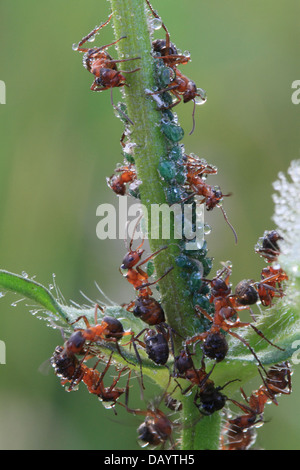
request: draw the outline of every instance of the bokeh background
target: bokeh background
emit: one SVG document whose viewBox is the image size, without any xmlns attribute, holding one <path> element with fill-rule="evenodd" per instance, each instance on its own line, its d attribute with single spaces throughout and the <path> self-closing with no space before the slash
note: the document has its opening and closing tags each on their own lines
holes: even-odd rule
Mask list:
<svg viewBox="0 0 300 470">
<path fill-rule="evenodd" d="M 0 172 L 0 267 L 16 273 L 26 273 L 45 285 L 51 285 L 53 272 L 66 301 L 85 302 L 79 291 L 92 298 L 100 298 L 94 282 L 98 283 L 106 294 L 116 302 L 128 302 L 134 294 L 117 270 L 125 248 L 123 240 L 99 241 L 96 236 L 96 207 L 103 202 L 117 204 L 117 199 L 107 186 L 105 177 L 111 175 L 117 163 L 122 161 L 119 140 L 123 129 L 110 104 L 110 93 L 92 93 L 89 89 L 93 79 L 81 65 L 82 56 L 72 51 L 71 45 L 108 17 L 109 3 L 104 0 L 2 1 L 0 5 L 0 79 L 6 83 L 7 103 L 0 106 L 0 137 L 1 149 Z M 192 103 L 176 107 L 181 124 L 187 132 L 184 141 L 187 152 L 194 152 L 220 168 L 215 181 L 225 191 L 234 193 L 223 205 L 239 236 L 239 244 L 235 246 L 233 237 L 220 212 L 216 211 L 208 222 L 213 228 L 207 242 L 217 270 L 220 261 L 231 260 L 234 268 L 233 283 L 243 278 L 258 278 L 263 262 L 254 252 L 254 245 L 265 230 L 273 228 L 272 184 L 280 171 L 286 171 L 291 160 L 299 157 L 299 107 L 291 103 L 292 81 L 300 79 L 299 60 L 299 27 L 300 5 L 299 0 L 226 0 L 196 1 L 153 0 L 153 4 L 167 24 L 173 40 L 182 51 L 189 50 L 193 60 L 183 71 L 208 93 L 208 104 L 196 109 L 196 130 L 190 137 Z M 12 305 L 19 297 L 8 293 L 0 302 L 0 339 L 6 343 L 6 365 L 0 365 L 0 449 L 135 449 L 138 418 L 121 412 L 116 417 L 88 394 L 86 389 L 66 394 L 51 370 L 40 373 L 41 366 L 51 355 L 56 345 L 62 342 L 60 332 L 51 329 L 31 315 L 25 301 Z M 280 398 L 280 406 L 268 406 L 266 414 L 267 422 L 259 432 L 257 447 L 268 449 L 300 449 L 299 372 L 295 367 L 292 396 Z M 97 38 L 97 45 L 112 41 L 113 31 L 109 25 Z M 120 97 L 118 89 L 114 94 L 116 103 Z M 162 31 L 157 31 L 154 37 L 162 37 Z"/>
</svg>

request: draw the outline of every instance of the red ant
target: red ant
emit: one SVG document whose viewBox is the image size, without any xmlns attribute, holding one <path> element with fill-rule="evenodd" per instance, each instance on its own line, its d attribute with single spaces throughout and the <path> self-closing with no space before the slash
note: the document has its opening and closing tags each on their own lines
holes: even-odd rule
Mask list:
<svg viewBox="0 0 300 470">
<path fill-rule="evenodd" d="M 208 185 L 205 181 L 206 174 L 213 174 L 217 173 L 217 169 L 214 167 L 209 165 L 203 160 L 199 160 L 190 155 L 185 155 L 186 176 L 187 185 L 192 192 L 185 200 L 186 200 L 193 196 L 199 196 L 203 198 L 200 202 L 200 204 L 204 203 L 206 208 L 209 212 L 216 207 L 220 208 L 227 223 L 233 232 L 236 244 L 237 242 L 237 235 L 233 227 L 230 223 L 224 209 L 221 204 L 224 197 L 228 197 L 232 194 L 223 194 L 219 187 Z"/>
<path fill-rule="evenodd" d="M 270 306 L 272 302 L 272 297 L 281 297 L 284 295 L 281 289 L 281 283 L 286 280 L 288 280 L 288 277 L 281 267 L 273 267 L 269 266 L 265 268 L 264 267 L 261 273 L 261 277 L 262 281 L 258 285 L 258 293 L 261 301 L 264 306 Z"/>
<path fill-rule="evenodd" d="M 263 382 L 259 389 L 253 392 L 249 399 L 247 397 L 243 389 L 240 390 L 247 404 L 248 405 L 241 404 L 234 400 L 230 400 L 242 410 L 244 414 L 233 419 L 229 419 L 226 424 L 222 440 L 227 434 L 228 443 L 222 447 L 231 450 L 241 450 L 249 447 L 253 443 L 254 433 L 250 431 L 256 424 L 263 421 L 263 415 L 265 406 L 270 400 L 277 405 L 276 395 L 283 394 L 291 394 L 291 372 L 289 363 L 287 361 L 273 366 L 268 371 L 265 379 L 261 375 Z"/>
<path fill-rule="evenodd" d="M 175 359 L 175 368 L 178 372 L 174 373 L 175 377 L 184 378 L 192 383 L 181 393 L 186 394 L 195 386 L 197 386 L 197 390 L 194 399 L 194 403 L 202 414 L 208 416 L 221 409 L 225 406 L 227 398 L 221 391 L 228 385 L 237 379 L 229 381 L 223 386 L 215 386 L 214 382 L 209 378 L 215 368 L 215 363 L 209 373 L 207 373 L 204 361 L 204 358 L 202 358 L 200 369 L 196 369 L 193 363 L 190 352 L 186 350 L 182 350 L 179 355 Z"/>
<path fill-rule="evenodd" d="M 144 347 L 149 358 L 154 362 L 159 365 L 164 365 L 167 363 L 169 356 L 169 339 L 171 342 L 171 349 L 174 356 L 174 345 L 173 338 L 172 334 L 174 331 L 170 326 L 163 322 L 159 322 L 161 323 L 154 325 L 156 326 L 156 330 L 146 328 L 141 331 L 134 339 L 136 339 L 144 333 Z M 143 344 L 140 341 L 139 344 Z"/>
<path fill-rule="evenodd" d="M 128 311 L 133 307 L 133 314 L 149 325 L 156 325 L 165 321 L 165 315 L 161 304 L 152 296 L 152 292 L 150 286 L 155 284 L 168 274 L 172 268 L 168 269 L 161 277 L 153 282 L 148 282 L 148 274 L 140 268 L 143 265 L 163 250 L 167 248 L 167 245 L 161 248 L 147 257 L 146 259 L 140 262 L 142 256 L 144 252 L 142 248 L 144 241 L 134 250 L 132 248 L 134 234 L 133 234 L 129 245 L 129 249 L 122 262 L 121 269 L 128 270 L 124 276 L 134 287 L 138 292 L 138 297 L 128 305 L 126 307 Z"/>
<path fill-rule="evenodd" d="M 233 422 L 231 424 L 227 421 L 224 426 L 222 430 L 221 439 L 221 450 L 248 450 L 254 443 L 256 439 L 256 432 L 255 428 L 251 427 L 246 429 L 244 429 Z"/>
<path fill-rule="evenodd" d="M 105 407 L 113 408 L 116 415 L 114 407 L 118 399 L 122 394 L 126 393 L 126 401 L 128 397 L 129 383 L 131 375 L 131 371 L 129 371 L 126 388 L 115 387 L 120 380 L 122 372 L 129 369 L 125 367 L 119 370 L 117 378 L 116 377 L 108 388 L 104 386 L 103 380 L 111 364 L 112 356 L 112 352 L 102 374 L 96 368 L 101 359 L 97 361 L 93 368 L 90 368 L 83 363 L 84 358 L 77 366 L 73 376 L 65 378 L 65 382 L 71 382 L 68 391 L 70 391 L 82 381 L 87 387 L 89 392 L 98 396 L 99 400 L 109 404 Z"/>
<path fill-rule="evenodd" d="M 127 166 L 119 167 L 114 172 L 119 174 L 114 174 L 109 178 L 107 178 L 107 183 L 110 188 L 118 195 L 125 195 L 126 191 L 126 183 L 133 183 L 137 177 L 135 168 L 132 164 Z"/>
<path fill-rule="evenodd" d="M 158 403 L 150 405 L 147 410 L 133 409 L 129 408 L 126 400 L 125 404 L 118 402 L 118 404 L 126 408 L 127 411 L 135 415 L 145 416 L 145 421 L 137 428 L 138 436 L 138 440 L 141 446 L 145 447 L 149 445 L 153 447 L 162 446 L 163 449 L 168 440 L 170 441 L 172 450 L 176 446 L 172 436 L 174 428 L 179 425 L 172 422 L 163 411 L 159 409 L 160 402 L 167 396 L 167 393 L 165 392 Z"/>
<path fill-rule="evenodd" d="M 170 41 L 170 35 L 164 23 L 162 21 L 162 26 L 166 33 L 166 40 L 157 40 L 152 43 L 154 52 L 161 54 L 156 58 L 163 60 L 166 66 L 170 67 L 174 73 L 174 77 L 171 83 L 165 88 L 151 93 L 152 95 L 171 91 L 170 92 L 178 99 L 164 109 L 168 109 L 172 108 L 180 103 L 182 98 L 184 103 L 191 101 L 195 102 L 192 116 L 193 118 L 193 126 L 190 135 L 193 133 L 195 126 L 195 122 L 194 117 L 196 104 L 202 104 L 206 102 L 206 95 L 203 89 L 198 89 L 195 83 L 179 71 L 176 66 L 179 64 L 185 64 L 191 59 L 187 56 L 178 54 L 175 46 Z M 162 20 L 155 11 L 148 0 L 145 0 L 154 17 L 160 20 Z"/>
<path fill-rule="evenodd" d="M 137 60 L 141 58 L 139 57 L 125 59 L 115 60 L 104 50 L 127 37 L 125 36 L 109 44 L 100 47 L 88 48 L 82 48 L 81 46 L 85 44 L 88 40 L 94 37 L 98 31 L 99 31 L 111 21 L 112 13 L 106 22 L 95 28 L 76 45 L 73 45 L 73 50 L 85 53 L 84 54 L 83 59 L 83 64 L 86 69 L 96 77 L 90 88 L 93 91 L 103 91 L 111 88 L 111 103 L 114 108 L 116 108 L 113 103 L 112 92 L 113 88 L 118 87 L 129 86 L 126 82 L 126 80 L 123 74 L 133 73 L 141 69 L 139 68 L 129 71 L 123 71 L 117 70 L 116 64 L 133 60 Z M 119 109 L 118 109 L 131 124 L 133 124 L 131 120 Z"/>
<path fill-rule="evenodd" d="M 282 241 L 283 237 L 279 235 L 276 229 L 268 232 L 266 230 L 263 237 L 259 241 L 261 242 L 257 244 L 255 251 L 265 258 L 267 262 L 272 262 L 277 261 L 278 257 L 280 254 L 280 248 L 277 241 Z"/>
<path fill-rule="evenodd" d="M 91 326 L 85 315 L 79 316 L 72 324 L 76 323 L 81 319 L 83 319 L 87 329 L 79 329 L 75 330 L 64 345 L 67 356 L 69 354 L 85 354 L 84 347 L 87 340 L 91 343 L 103 340 L 107 342 L 114 342 L 118 352 L 126 362 L 130 363 L 123 354 L 118 343 L 119 340 L 125 336 L 132 336 L 128 344 L 133 344 L 134 350 L 141 369 L 141 378 L 142 376 L 142 369 L 141 362 L 135 342 L 139 341 L 134 338 L 135 333 L 131 331 L 124 331 L 122 323 L 114 317 L 104 316 L 100 324 L 97 323 L 97 312 L 99 308 L 102 312 L 103 309 L 96 303 L 94 317 L 95 325 Z"/>
<path fill-rule="evenodd" d="M 75 354 L 67 350 L 61 346 L 57 346 L 50 360 L 53 367 L 57 376 L 61 378 L 61 382 L 63 386 L 67 382 L 72 380 L 75 376 L 80 364 Z"/>
<path fill-rule="evenodd" d="M 256 304 L 259 299 L 263 306 L 271 306 L 274 297 L 283 297 L 283 292 L 281 288 L 281 283 L 286 280 L 288 280 L 287 274 L 279 267 L 274 267 L 268 266 L 262 270 L 260 282 L 255 282 L 252 280 L 243 280 L 238 283 L 235 289 L 236 302 L 240 305 L 248 306 Z"/>
<path fill-rule="evenodd" d="M 214 359 L 218 362 L 222 361 L 226 356 L 228 349 L 228 345 L 223 332 L 227 333 L 241 341 L 251 352 L 263 370 L 265 370 L 255 352 L 248 342 L 241 336 L 231 330 L 236 328 L 251 327 L 260 336 L 270 344 L 280 350 L 283 349 L 275 345 L 264 336 L 262 332 L 251 323 L 247 322 L 241 322 L 237 312 L 250 307 L 239 305 L 236 300 L 235 296 L 231 294 L 231 287 L 229 284 L 229 279 L 232 271 L 227 267 L 223 268 L 213 280 L 204 280 L 211 284 L 211 297 L 210 302 L 214 302 L 214 318 L 199 306 L 195 306 L 197 315 L 200 316 L 198 311 L 202 313 L 205 317 L 212 322 L 211 328 L 205 332 L 194 336 L 185 342 L 188 345 L 200 341 L 204 342 L 202 349 L 204 354 L 210 358 Z M 224 280 L 220 277 L 225 273 L 227 273 Z"/>
</svg>

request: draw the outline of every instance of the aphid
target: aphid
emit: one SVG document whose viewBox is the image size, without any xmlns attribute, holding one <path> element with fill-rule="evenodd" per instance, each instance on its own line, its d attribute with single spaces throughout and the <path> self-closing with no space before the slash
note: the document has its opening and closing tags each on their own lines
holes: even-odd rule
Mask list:
<svg viewBox="0 0 300 470">
<path fill-rule="evenodd" d="M 282 349 L 271 342 L 264 336 L 262 332 L 251 323 L 247 322 L 241 322 L 237 312 L 249 307 L 248 306 L 238 305 L 235 298 L 231 293 L 231 288 L 229 281 L 232 270 L 226 267 L 219 272 L 215 278 L 211 281 L 205 280 L 211 284 L 211 297 L 210 301 L 214 304 L 214 308 L 215 312 L 213 317 L 200 307 L 196 306 L 196 312 L 200 317 L 199 312 L 212 322 L 211 328 L 207 331 L 196 335 L 186 341 L 187 345 L 200 341 L 203 342 L 202 350 L 206 356 L 219 362 L 225 358 L 228 350 L 228 345 L 223 332 L 228 334 L 236 338 L 244 344 L 251 352 L 263 370 L 263 367 L 259 359 L 254 350 L 246 340 L 231 329 L 247 327 L 251 327 L 256 333 L 270 344 L 280 350 Z M 225 279 L 220 278 L 226 272 Z"/>
<path fill-rule="evenodd" d="M 283 240 L 282 235 L 281 237 L 275 229 L 271 231 L 266 231 L 263 237 L 259 239 L 259 241 L 255 249 L 255 251 L 265 258 L 267 262 L 273 262 L 277 261 L 278 257 L 280 254 L 280 248 L 278 242 Z"/>
<path fill-rule="evenodd" d="M 162 26 L 166 33 L 166 40 L 158 39 L 153 42 L 153 49 L 155 53 L 158 53 L 157 59 L 163 60 L 165 65 L 171 69 L 173 73 L 173 78 L 170 84 L 166 88 L 150 93 L 154 95 L 171 91 L 170 92 L 176 97 L 176 101 L 167 106 L 166 109 L 172 108 L 180 103 L 182 99 L 184 103 L 191 101 L 194 101 L 193 118 L 193 126 L 190 134 L 194 133 L 195 123 L 194 117 L 196 104 L 202 104 L 206 102 L 206 94 L 204 90 L 196 86 L 195 82 L 184 75 L 177 69 L 177 64 L 185 64 L 190 60 L 189 56 L 178 54 L 175 45 L 170 42 L 170 35 L 164 23 L 162 21 Z M 162 20 L 155 11 L 148 0 L 145 0 L 154 17 L 160 20 Z"/>
<path fill-rule="evenodd" d="M 118 70 L 116 64 L 133 60 L 137 60 L 141 58 L 139 57 L 115 60 L 110 56 L 106 50 L 109 47 L 117 43 L 126 37 L 126 35 L 109 44 L 100 47 L 86 48 L 82 47 L 87 41 L 95 37 L 96 34 L 105 26 L 109 23 L 112 17 L 112 13 L 106 22 L 96 27 L 76 45 L 73 45 L 73 50 L 84 53 L 83 60 L 83 64 L 86 69 L 95 76 L 95 78 L 90 88 L 93 91 L 103 91 L 111 88 L 111 102 L 113 107 L 114 107 L 112 95 L 112 88 L 119 87 L 128 86 L 124 74 L 134 73 L 139 70 L 139 68 L 129 71 L 124 71 Z M 117 110 L 132 124 L 129 118 L 119 109 Z"/>
</svg>

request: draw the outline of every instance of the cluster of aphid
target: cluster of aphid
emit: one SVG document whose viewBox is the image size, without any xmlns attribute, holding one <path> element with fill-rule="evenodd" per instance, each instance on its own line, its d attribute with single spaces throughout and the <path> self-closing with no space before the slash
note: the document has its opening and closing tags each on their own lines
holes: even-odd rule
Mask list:
<svg viewBox="0 0 300 470">
<path fill-rule="evenodd" d="M 236 332 L 239 328 L 251 328 L 262 338 L 274 347 L 281 349 L 269 341 L 255 325 L 256 320 L 251 307 L 259 303 L 265 307 L 272 305 L 273 299 L 284 296 L 283 283 L 289 278 L 278 264 L 280 235 L 275 231 L 265 233 L 255 249 L 267 262 L 259 281 L 245 280 L 239 282 L 233 293 L 230 281 L 232 267 L 226 263 L 213 279 L 208 279 L 212 266 L 212 259 L 207 256 L 208 251 L 205 243 L 200 250 L 185 250 L 185 240 L 180 241 L 181 253 L 175 260 L 186 282 L 187 290 L 195 311 L 195 324 L 201 319 L 202 330 L 185 339 L 168 325 L 161 302 L 154 297 L 151 287 L 169 273 L 173 266 L 161 277 L 151 282 L 149 273 L 143 266 L 167 247 L 162 248 L 143 259 L 143 242 L 133 250 L 133 235 L 120 268 L 123 275 L 134 288 L 137 294 L 136 299 L 123 307 L 146 324 L 141 331 L 125 331 L 120 320 L 106 315 L 99 305 L 95 306 L 95 324 L 91 325 L 84 315 L 74 321 L 84 320 L 86 328 L 76 328 L 63 345 L 56 348 L 51 361 L 55 371 L 68 391 L 75 390 L 82 381 L 90 392 L 115 411 L 116 404 L 123 406 L 128 412 L 146 417 L 138 429 L 139 440 L 146 444 L 157 446 L 170 441 L 172 448 L 176 445 L 172 435 L 176 424 L 157 405 L 144 410 L 131 409 L 128 405 L 129 385 L 132 374 L 130 366 L 116 367 L 116 375 L 110 386 L 104 386 L 105 376 L 113 364 L 113 351 L 118 352 L 126 362 L 126 347 L 133 347 L 140 369 L 141 386 L 144 387 L 141 350 L 158 366 L 167 366 L 174 388 L 179 387 L 183 397 L 195 390 L 194 403 L 201 415 L 208 416 L 224 408 L 226 402 L 230 401 L 242 411 L 242 415 L 235 418 L 228 418 L 224 426 L 221 443 L 221 449 L 248 449 L 253 442 L 257 423 L 262 423 L 265 404 L 270 401 L 277 404 L 276 395 L 291 393 L 291 372 L 288 362 L 272 366 L 267 372 L 255 351 L 246 339 Z M 168 157 L 160 160 L 158 171 L 166 186 L 166 198 L 169 205 L 193 200 L 195 204 L 204 204 L 208 211 L 219 206 L 237 241 L 236 232 L 229 222 L 222 206 L 223 194 L 219 188 L 206 183 L 206 177 L 217 173 L 217 169 L 195 155 L 187 155 L 179 142 L 183 136 L 183 131 L 170 110 L 181 101 L 205 102 L 205 93 L 178 70 L 178 66 L 188 63 L 190 56 L 179 54 L 171 40 L 166 26 L 162 23 L 167 38 L 153 41 L 153 52 L 157 69 L 158 91 L 146 91 L 158 102 L 162 115 L 161 128 L 169 143 Z M 222 391 L 230 383 L 239 378 L 232 379 L 222 386 L 216 386 L 211 377 L 216 364 L 224 360 L 228 352 L 227 335 L 240 340 L 249 350 L 257 361 L 263 385 L 248 398 L 242 389 L 246 404 L 242 404 L 226 396 Z M 111 15 L 107 21 L 81 40 L 75 49 L 84 53 L 84 65 L 95 77 L 91 90 L 100 91 L 126 85 L 124 73 L 116 68 L 117 63 L 140 58 L 115 60 L 106 52 L 107 48 L 119 41 L 97 48 L 81 47 L 111 20 Z M 129 193 L 139 198 L 139 184 L 130 143 L 124 144 L 124 138 L 131 134 L 127 131 L 122 135 L 121 143 L 124 151 L 125 161 L 107 181 L 114 192 L 121 196 Z M 180 412 L 181 405 L 167 389 L 163 396 L 166 405 L 173 411 Z M 198 342 L 202 350 L 201 368 L 196 368 L 193 358 Z M 104 353 L 100 355 L 98 347 L 103 344 L 115 346 L 108 359 Z M 240 321 L 239 314 L 243 310 L 249 310 L 253 322 Z M 182 347 L 178 354 L 175 353 L 174 334 L 182 338 Z M 117 387 L 124 374 L 128 375 L 125 388 Z M 86 365 L 87 360 L 96 356 L 96 362 L 92 368 Z M 215 362 L 208 373 L 205 363 L 207 359 Z M 145 1 L 156 19 L 160 19 L 148 1 Z M 96 320 L 99 309 L 104 315 L 100 323 Z M 104 370 L 100 373 L 97 368 L 100 362 L 105 363 Z M 121 111 L 124 121 L 131 123 L 125 112 Z M 168 364 L 170 353 L 174 359 L 172 367 Z M 118 400 L 123 394 L 125 398 L 125 404 Z M 186 381 L 186 388 L 182 386 L 182 379 Z"/>
</svg>

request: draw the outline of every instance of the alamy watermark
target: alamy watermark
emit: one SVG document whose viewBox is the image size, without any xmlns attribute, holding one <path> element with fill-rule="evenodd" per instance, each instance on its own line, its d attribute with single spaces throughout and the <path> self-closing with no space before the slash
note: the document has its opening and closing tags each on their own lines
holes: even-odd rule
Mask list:
<svg viewBox="0 0 300 470">
<path fill-rule="evenodd" d="M 0 80 L 0 104 L 6 104 L 6 86 L 4 81 Z"/>
<path fill-rule="evenodd" d="M 6 364 L 6 346 L 4 341 L 0 340 L 0 365 L 2 364 Z"/>
<path fill-rule="evenodd" d="M 300 104 L 300 80 L 294 80 L 291 86 L 293 90 L 294 88 L 295 90 L 292 94 L 291 99 L 293 104 L 297 105 Z"/>
<path fill-rule="evenodd" d="M 203 246 L 206 227 L 204 223 L 204 210 L 203 205 L 187 204 L 174 204 L 170 206 L 167 204 L 152 204 L 150 210 L 150 215 L 147 209 L 143 204 L 139 203 L 128 205 L 128 197 L 118 197 L 119 205 L 117 210 L 113 204 L 101 204 L 97 207 L 96 214 L 100 219 L 96 227 L 96 234 L 99 240 L 110 239 L 126 239 L 127 237 L 135 239 L 142 238 L 148 238 L 148 234 L 151 233 L 151 239 L 185 239 L 185 250 L 198 250 Z M 137 230 L 138 221 L 143 213 L 143 219 L 140 225 L 140 230 Z M 146 226 L 149 219 L 151 227 Z"/>
</svg>

